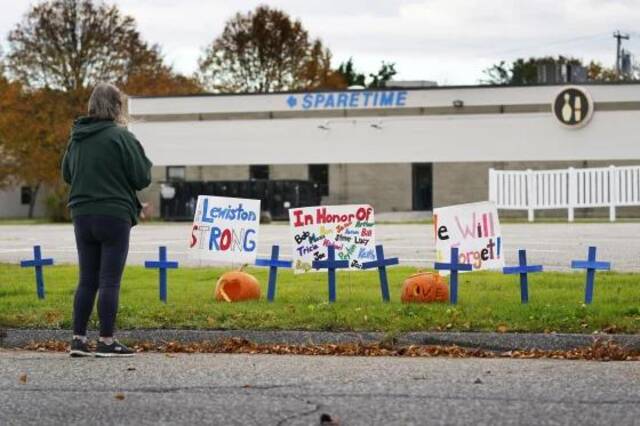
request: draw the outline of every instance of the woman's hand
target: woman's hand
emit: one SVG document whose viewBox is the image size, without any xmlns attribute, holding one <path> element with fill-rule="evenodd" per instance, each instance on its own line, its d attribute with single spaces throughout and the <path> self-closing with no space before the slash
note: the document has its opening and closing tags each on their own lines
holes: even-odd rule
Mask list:
<svg viewBox="0 0 640 426">
<path fill-rule="evenodd" d="M 141 202 L 142 208 L 140 211 L 139 218 L 143 221 L 147 221 L 152 219 L 153 215 L 153 206 L 151 203 L 147 202 L 143 202 L 142 204 Z"/>
</svg>

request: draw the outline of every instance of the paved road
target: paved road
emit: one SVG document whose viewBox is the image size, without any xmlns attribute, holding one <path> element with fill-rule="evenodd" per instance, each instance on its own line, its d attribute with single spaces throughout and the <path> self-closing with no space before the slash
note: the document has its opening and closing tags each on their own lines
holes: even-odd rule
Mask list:
<svg viewBox="0 0 640 426">
<path fill-rule="evenodd" d="M 542 263 L 549 270 L 568 270 L 571 259 L 586 259 L 587 246 L 596 245 L 599 250 L 599 257 L 613 262 L 614 269 L 620 271 L 640 271 L 640 223 L 561 224 L 503 224 L 502 228 L 508 263 L 517 262 L 517 248 L 527 248 L 529 262 Z M 46 254 L 54 256 L 59 263 L 77 262 L 73 232 L 71 225 L 0 225 L 0 262 L 17 262 L 29 255 L 34 244 L 41 244 Z M 143 264 L 144 260 L 157 255 L 157 245 L 168 245 L 169 256 L 185 265 L 198 266 L 203 264 L 199 261 L 190 259 L 186 249 L 190 228 L 188 223 L 169 223 L 165 224 L 145 224 L 133 228 L 129 264 Z M 434 239 L 431 225 L 394 225 L 377 225 L 377 243 L 384 243 L 386 255 L 397 256 L 406 264 L 419 265 L 432 265 L 434 258 Z M 268 225 L 261 227 L 260 246 L 261 255 L 269 256 L 271 244 L 281 244 L 281 253 L 286 254 L 291 252 L 289 228 L 285 225 Z"/>
<path fill-rule="evenodd" d="M 592 425 L 613 424 L 617 426 L 637 424 L 640 414 L 640 362 L 613 362 L 607 363 L 553 360 L 372 358 L 247 355 L 185 355 L 142 354 L 132 359 L 105 360 L 93 359 L 74 360 L 63 354 L 0 351 L 0 425 L 48 424 L 132 424 L 317 425 L 323 412 L 339 419 L 342 425 L 475 424 L 573 424 Z M 24 384 L 19 380 L 22 374 L 28 375 Z"/>
</svg>

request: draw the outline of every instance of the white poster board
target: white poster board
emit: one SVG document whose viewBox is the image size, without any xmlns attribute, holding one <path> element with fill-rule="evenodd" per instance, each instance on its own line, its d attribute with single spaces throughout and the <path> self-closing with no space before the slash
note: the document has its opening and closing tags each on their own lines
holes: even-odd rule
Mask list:
<svg viewBox="0 0 640 426">
<path fill-rule="evenodd" d="M 317 260 L 327 260 L 328 247 L 332 245 L 335 249 L 335 260 L 349 260 L 350 269 L 362 269 L 362 264 L 369 261 L 376 260 L 375 245 L 375 232 L 374 209 L 368 205 L 341 205 L 339 206 L 321 206 L 289 209 L 291 235 L 293 246 L 293 265 L 295 273 L 302 273 L 312 269 L 312 261 Z"/>
<path fill-rule="evenodd" d="M 216 261 L 235 263 L 254 263 L 257 255 L 260 218 L 260 200 L 222 197 L 202 195 L 198 197 L 189 245 L 190 254 L 194 257 Z"/>
<path fill-rule="evenodd" d="M 504 250 L 497 208 L 493 202 L 480 202 L 433 209 L 433 222 L 436 245 L 436 261 L 450 263 L 450 252 L 452 247 L 459 247 L 459 263 L 471 264 L 474 270 L 501 269 L 504 265 Z M 439 272 L 444 275 L 448 274 L 448 270 Z"/>
</svg>

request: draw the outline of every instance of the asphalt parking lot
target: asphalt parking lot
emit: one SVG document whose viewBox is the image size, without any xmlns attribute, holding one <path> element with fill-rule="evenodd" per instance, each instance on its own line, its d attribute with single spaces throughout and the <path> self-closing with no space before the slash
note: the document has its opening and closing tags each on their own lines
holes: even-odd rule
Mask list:
<svg viewBox="0 0 640 426">
<path fill-rule="evenodd" d="M 0 350 L 0 425 L 57 424 L 115 424 L 130 425 L 186 424 L 265 425 L 318 425 L 322 413 L 344 425 L 501 424 L 531 424 L 634 425 L 640 416 L 640 364 L 636 362 L 600 362 L 549 360 L 304 356 L 198 354 L 139 354 L 131 359 L 70 359 L 66 354 Z"/>
<path fill-rule="evenodd" d="M 588 245 L 597 245 L 599 259 L 611 261 L 615 271 L 640 272 L 640 223 L 539 223 L 535 224 L 502 224 L 502 231 L 508 264 L 517 262 L 517 248 L 527 248 L 529 263 L 543 264 L 546 270 L 570 271 L 570 261 L 574 259 L 586 259 Z M 41 245 L 45 255 L 54 257 L 57 263 L 77 263 L 77 256 L 72 226 L 67 224 L 43 224 L 39 225 L 0 225 L 0 262 L 18 263 L 20 259 L 30 258 L 33 244 Z M 178 260 L 182 266 L 210 266 L 210 263 L 190 258 L 187 248 L 190 232 L 190 223 L 149 223 L 133 227 L 128 264 L 141 265 L 145 260 L 157 257 L 157 246 L 167 245 L 170 259 Z M 405 224 L 389 224 L 376 226 L 376 244 L 384 244 L 386 256 L 398 256 L 403 264 L 422 266 L 432 266 L 434 259 L 434 237 L 431 225 Z M 261 256 L 269 256 L 271 244 L 279 244 L 284 258 L 292 251 L 288 226 L 279 224 L 261 226 L 259 240 Z"/>
</svg>

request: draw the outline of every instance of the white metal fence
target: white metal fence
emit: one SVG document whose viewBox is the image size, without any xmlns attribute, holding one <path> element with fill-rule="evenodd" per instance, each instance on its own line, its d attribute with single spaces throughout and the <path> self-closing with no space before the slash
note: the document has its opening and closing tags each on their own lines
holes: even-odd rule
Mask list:
<svg viewBox="0 0 640 426">
<path fill-rule="evenodd" d="M 506 171 L 489 169 L 489 199 L 495 203 L 499 209 L 514 210 L 528 210 L 528 221 L 534 221 L 534 210 L 555 209 L 567 209 L 569 222 L 574 221 L 574 209 L 580 208 L 609 207 L 610 222 L 616 220 L 616 207 L 629 206 L 640 206 L 640 166 L 619 167 L 611 166 L 602 168 L 547 170 Z"/>
</svg>

